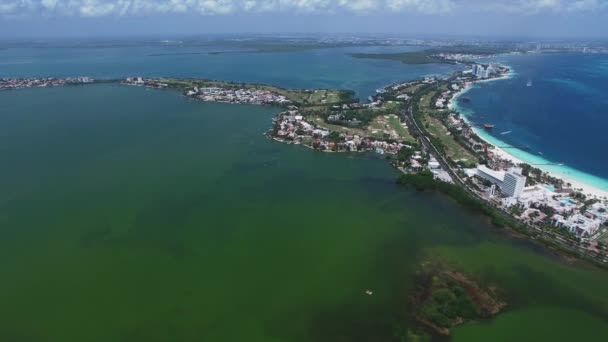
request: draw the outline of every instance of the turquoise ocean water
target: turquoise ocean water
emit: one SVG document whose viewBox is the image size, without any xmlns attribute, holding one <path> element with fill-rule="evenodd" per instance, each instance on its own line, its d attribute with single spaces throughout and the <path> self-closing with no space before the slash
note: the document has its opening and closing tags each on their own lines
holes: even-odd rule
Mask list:
<svg viewBox="0 0 608 342">
<path fill-rule="evenodd" d="M 608 127 L 608 57 L 604 55 L 558 54 L 554 55 L 532 55 L 501 57 L 499 61 L 511 66 L 514 71 L 513 77 L 496 81 L 479 83 L 467 92 L 471 102 L 457 101 L 457 108 L 474 124 L 492 123 L 497 127 L 490 132 L 479 129 L 479 134 L 497 146 L 506 147 L 506 151 L 518 158 L 547 171 L 575 179 L 583 183 L 608 191 L 608 161 L 605 157 L 608 144 L 608 135 L 604 134 Z"/>
</svg>

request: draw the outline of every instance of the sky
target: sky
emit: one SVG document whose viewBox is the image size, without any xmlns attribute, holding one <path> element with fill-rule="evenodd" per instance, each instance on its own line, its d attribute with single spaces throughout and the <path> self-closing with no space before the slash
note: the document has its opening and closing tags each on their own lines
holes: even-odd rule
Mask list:
<svg viewBox="0 0 608 342">
<path fill-rule="evenodd" d="M 158 35 L 237 33 L 391 33 L 418 35 L 456 35 L 570 38 L 580 37 L 597 38 L 608 38 L 608 0 L 242 0 L 0 0 L 0 37 L 64 37 Z"/>
</svg>

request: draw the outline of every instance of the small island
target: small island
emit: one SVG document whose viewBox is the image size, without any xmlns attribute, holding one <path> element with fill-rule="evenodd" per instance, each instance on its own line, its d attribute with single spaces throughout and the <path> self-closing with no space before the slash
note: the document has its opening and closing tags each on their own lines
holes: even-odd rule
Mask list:
<svg viewBox="0 0 608 342">
<path fill-rule="evenodd" d="M 470 275 L 459 272 L 443 263 L 437 262 L 424 262 L 416 274 L 415 288 L 411 297 L 411 313 L 415 320 L 434 333 L 443 336 L 449 336 L 452 328 L 470 321 L 491 318 L 503 310 L 507 305 L 505 301 L 499 297 L 499 289 L 493 286 L 485 287 L 480 286 Z"/>
</svg>

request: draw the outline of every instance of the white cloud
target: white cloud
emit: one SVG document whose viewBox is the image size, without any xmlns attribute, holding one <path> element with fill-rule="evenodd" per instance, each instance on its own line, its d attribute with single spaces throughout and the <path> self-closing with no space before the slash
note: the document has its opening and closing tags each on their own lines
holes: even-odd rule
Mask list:
<svg viewBox="0 0 608 342">
<path fill-rule="evenodd" d="M 0 15 L 53 15 L 93 17 L 104 16 L 132 16 L 173 13 L 199 13 L 205 15 L 223 15 L 235 13 L 288 12 L 299 13 L 407 13 L 446 14 L 475 11 L 520 14 L 590 12 L 608 8 L 608 0 L 443 0 L 0 0 Z"/>
<path fill-rule="evenodd" d="M 505 1 L 487 1 L 479 5 L 477 10 L 484 9 L 499 12 L 504 12 L 512 14 L 523 14 L 532 15 L 540 13 L 563 13 L 586 12 L 590 12 L 608 8 L 608 0 L 517 0 Z"/>
<path fill-rule="evenodd" d="M 15 2 L 0 2 L 0 14 L 6 14 L 14 12 L 18 7 L 18 4 Z"/>
<path fill-rule="evenodd" d="M 396 11 L 409 10 L 417 10 L 424 13 L 434 14 L 441 13 L 449 13 L 456 9 L 456 5 L 454 1 L 450 0 L 387 0 L 388 7 Z"/>
<path fill-rule="evenodd" d="M 41 5 L 45 8 L 50 10 L 54 9 L 57 4 L 58 0 L 41 0 Z"/>
<path fill-rule="evenodd" d="M 599 10 L 608 8 L 608 1 L 604 0 L 577 0 L 568 5 L 568 10 L 573 11 L 582 11 Z"/>
<path fill-rule="evenodd" d="M 366 11 L 377 10 L 381 4 L 377 1 L 373 0 L 340 0 L 339 3 L 340 6 L 344 7 L 356 12 L 362 12 Z"/>
<path fill-rule="evenodd" d="M 117 2 L 104 2 L 97 0 L 83 0 L 80 5 L 78 9 L 80 14 L 84 17 L 93 17 L 104 16 L 115 12 Z"/>
</svg>

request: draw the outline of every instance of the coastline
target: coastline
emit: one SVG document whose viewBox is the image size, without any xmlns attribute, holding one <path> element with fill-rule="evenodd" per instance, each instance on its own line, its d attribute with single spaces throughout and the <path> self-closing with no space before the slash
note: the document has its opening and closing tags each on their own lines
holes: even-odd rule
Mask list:
<svg viewBox="0 0 608 342">
<path fill-rule="evenodd" d="M 553 162 L 544 158 L 513 147 L 509 144 L 487 133 L 482 129 L 477 128 L 469 122 L 468 117 L 469 113 L 458 106 L 457 99 L 462 96 L 474 88 L 476 83 L 484 83 L 513 78 L 516 74 L 509 65 L 510 72 L 503 76 L 491 79 L 482 80 L 469 83 L 465 88 L 453 95 L 448 104 L 449 109 L 459 113 L 464 120 L 478 137 L 494 147 L 493 152 L 501 158 L 512 162 L 515 164 L 535 164 L 534 166 L 553 177 L 561 179 L 570 184 L 573 189 L 578 190 L 587 195 L 597 198 L 608 198 L 608 180 L 592 175 L 571 167 L 563 165 L 535 165 L 538 164 L 550 164 Z M 582 177 L 595 181 L 593 183 L 599 183 L 603 185 L 602 187 L 587 181 L 581 180 Z M 510 147 L 509 152 L 497 146 L 499 144 Z M 578 174 L 578 177 L 572 176 Z"/>
</svg>

